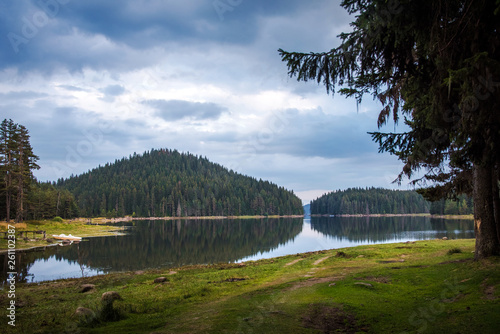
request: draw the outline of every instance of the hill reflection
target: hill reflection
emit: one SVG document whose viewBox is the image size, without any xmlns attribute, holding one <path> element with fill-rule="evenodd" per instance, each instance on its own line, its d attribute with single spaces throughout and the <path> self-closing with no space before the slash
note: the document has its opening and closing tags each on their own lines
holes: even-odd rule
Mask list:
<svg viewBox="0 0 500 334">
<path fill-rule="evenodd" d="M 29 281 L 29 269 L 35 262 L 54 258 L 60 261 L 77 264 L 83 267 L 100 270 L 105 273 L 113 271 L 133 271 L 147 268 L 174 267 L 192 264 L 209 264 L 213 263 L 230 262 L 262 252 L 267 252 L 295 238 L 302 230 L 303 219 L 278 219 L 215 220 L 138 221 L 134 222 L 129 234 L 125 236 L 91 238 L 76 245 L 64 247 L 49 247 L 43 252 L 18 253 L 18 277 L 20 281 Z M 2 270 L 2 282 L 6 279 L 6 270 Z M 5 266 L 7 261 L 6 257 L 2 256 L 1 261 Z"/>
</svg>

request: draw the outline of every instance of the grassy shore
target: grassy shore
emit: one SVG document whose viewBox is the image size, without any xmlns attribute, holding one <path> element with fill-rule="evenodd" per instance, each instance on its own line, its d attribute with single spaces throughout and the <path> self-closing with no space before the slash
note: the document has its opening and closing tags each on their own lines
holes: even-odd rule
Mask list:
<svg viewBox="0 0 500 334">
<path fill-rule="evenodd" d="M 500 258 L 496 257 L 481 261 L 473 261 L 474 240 L 435 240 L 406 243 L 364 246 L 294 255 L 245 263 L 186 267 L 175 269 L 120 273 L 86 278 L 62 280 L 40 284 L 17 284 L 16 289 L 16 327 L 1 326 L 10 333 L 294 333 L 497 333 L 500 326 Z M 101 294 L 116 291 L 122 297 L 110 308 L 101 303 Z M 78 307 L 86 307 L 87 316 L 74 314 Z M 0 305 L 7 305 L 7 295 L 2 293 Z M 87 292 L 81 292 L 85 284 L 93 284 Z"/>
<path fill-rule="evenodd" d="M 5 222 L 0 222 L 0 231 L 7 231 L 9 225 L 15 227 L 16 235 L 22 231 L 37 231 L 41 230 L 46 231 L 46 236 L 47 240 L 43 240 L 43 235 L 41 234 L 29 235 L 29 237 L 25 239 L 17 238 L 16 243 L 16 248 L 17 250 L 50 245 L 55 243 L 55 240 L 51 239 L 52 235 L 66 234 L 66 235 L 70 234 L 81 237 L 108 236 L 120 234 L 124 232 L 123 227 L 106 225 L 101 222 L 95 225 L 88 225 L 88 219 L 77 219 L 75 220 L 71 220 L 55 221 L 51 220 L 35 221 L 29 221 L 17 224 L 8 224 Z M 7 239 L 0 238 L 0 252 L 5 251 L 8 247 L 8 243 Z"/>
</svg>

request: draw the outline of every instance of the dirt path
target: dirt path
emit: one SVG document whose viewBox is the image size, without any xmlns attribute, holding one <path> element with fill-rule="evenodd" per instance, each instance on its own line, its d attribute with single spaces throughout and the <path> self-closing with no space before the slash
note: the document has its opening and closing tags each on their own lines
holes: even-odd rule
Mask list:
<svg viewBox="0 0 500 334">
<path fill-rule="evenodd" d="M 285 263 L 285 267 L 293 265 L 303 260 L 302 258 L 298 259 L 297 259 L 290 262 L 286 264 Z"/>
<path fill-rule="evenodd" d="M 322 258 L 315 261 L 313 264 L 315 266 L 319 265 L 321 263 L 329 258 L 331 256 L 327 256 L 327 257 Z"/>
</svg>

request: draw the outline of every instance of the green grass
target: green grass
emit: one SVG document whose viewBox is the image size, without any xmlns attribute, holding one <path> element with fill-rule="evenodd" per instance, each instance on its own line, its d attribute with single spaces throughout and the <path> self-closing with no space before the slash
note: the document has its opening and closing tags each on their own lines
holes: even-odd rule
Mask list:
<svg viewBox="0 0 500 334">
<path fill-rule="evenodd" d="M 54 220 L 30 221 L 18 224 L 8 224 L 4 222 L 0 222 L 0 231 L 7 231 L 8 225 L 15 226 L 17 236 L 20 231 L 33 231 L 42 230 L 46 231 L 46 236 L 49 240 L 53 234 L 71 234 L 75 236 L 85 237 L 96 236 L 108 236 L 123 232 L 121 227 L 106 225 L 87 225 L 85 220 L 72 220 L 74 221 L 65 220 L 61 222 L 58 218 Z M 43 236 L 42 234 L 36 234 L 35 239 L 30 232 L 28 240 L 22 239 L 18 237 L 16 239 L 16 249 L 23 249 L 46 246 L 50 244 L 46 240 L 42 240 Z M 0 238 L 0 251 L 8 249 L 8 243 L 7 239 Z"/>
<path fill-rule="evenodd" d="M 373 245 L 295 255 L 240 264 L 183 267 L 171 272 L 167 270 L 154 270 L 143 273 L 119 273 L 87 278 L 62 280 L 40 284 L 21 284 L 17 286 L 16 301 L 23 306 L 17 309 L 16 329 L 9 328 L 7 333 L 174 333 L 420 333 L 497 333 L 500 323 L 500 258 L 496 257 L 481 261 L 473 261 L 474 240 L 436 240 L 412 243 Z M 82 306 L 99 312 L 101 294 L 107 291 L 117 291 L 123 298 L 114 304 L 121 317 L 120 321 L 103 321 L 87 325 L 74 314 L 77 307 Z M 87 283 L 96 284 L 96 290 L 79 294 L 80 285 Z M 154 279 L 161 276 L 168 277 L 168 282 L 155 284 Z M 461 249 L 460 253 L 449 253 L 450 249 Z M 346 256 L 336 256 L 339 250 Z M 7 300 L 4 293 L 2 303 Z"/>
</svg>

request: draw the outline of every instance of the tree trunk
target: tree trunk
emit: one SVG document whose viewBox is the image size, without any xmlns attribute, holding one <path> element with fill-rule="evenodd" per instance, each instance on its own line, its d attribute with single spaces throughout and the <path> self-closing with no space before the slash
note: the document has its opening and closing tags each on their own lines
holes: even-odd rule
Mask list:
<svg viewBox="0 0 500 334">
<path fill-rule="evenodd" d="M 18 148 L 18 154 L 17 169 L 18 167 L 17 174 L 17 204 L 16 219 L 16 223 L 22 222 L 23 218 L 23 213 L 24 209 L 23 205 L 24 199 L 24 183 L 25 171 L 26 165 L 25 167 L 24 144 L 24 133 L 21 132 L 19 137 Z"/>
<path fill-rule="evenodd" d="M 7 189 L 6 192 L 6 222 L 9 223 L 10 223 L 10 219 L 11 201 L 11 193 L 9 189 Z M 8 185 L 7 187 L 9 187 Z"/>
<path fill-rule="evenodd" d="M 474 165 L 473 170 L 473 188 L 474 210 L 475 234 L 476 239 L 475 252 L 475 258 L 476 260 L 500 254 L 500 246 L 495 219 L 492 180 L 494 174 L 492 167 L 485 166 Z"/>
<path fill-rule="evenodd" d="M 494 218 L 496 223 L 497 235 L 500 244 L 500 191 L 499 187 L 500 173 L 500 164 L 498 163 L 497 163 L 493 171 L 493 175 L 492 184 L 493 198 Z"/>
<path fill-rule="evenodd" d="M 6 222 L 10 224 L 10 214 L 12 202 L 11 203 L 12 197 L 12 192 L 11 188 L 12 182 L 12 168 L 11 153 L 9 152 L 7 153 L 6 170 L 6 178 L 5 182 L 6 190 Z"/>
<path fill-rule="evenodd" d="M 62 192 L 58 191 L 58 194 L 56 206 L 56 216 L 60 216 L 59 210 L 60 202 L 60 197 L 61 193 Z"/>
<path fill-rule="evenodd" d="M 19 184 L 17 196 L 17 205 L 16 218 L 15 222 L 18 223 L 22 222 L 23 220 L 24 206 L 23 208 L 24 196 L 24 192 L 23 181 L 22 177 L 19 177 L 18 180 Z"/>
</svg>

